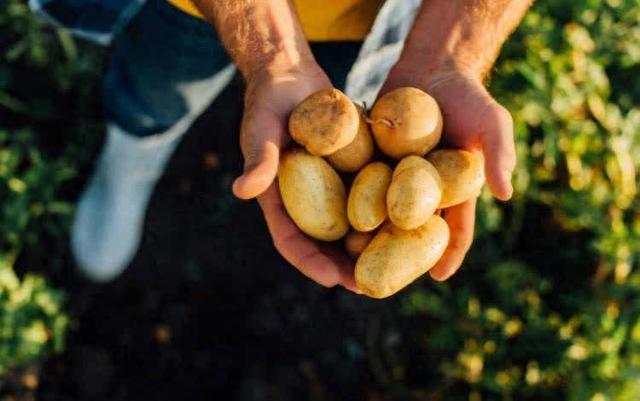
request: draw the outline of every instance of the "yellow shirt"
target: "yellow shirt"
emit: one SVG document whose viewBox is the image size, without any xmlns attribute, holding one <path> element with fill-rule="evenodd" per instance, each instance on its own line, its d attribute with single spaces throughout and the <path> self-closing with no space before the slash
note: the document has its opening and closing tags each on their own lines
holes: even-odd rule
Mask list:
<svg viewBox="0 0 640 401">
<path fill-rule="evenodd" d="M 365 38 L 373 23 L 378 11 L 384 0 L 294 0 L 295 6 L 306 37 L 310 41 L 332 41 L 361 40 Z M 199 12 L 190 0 L 168 0 L 176 7 L 194 16 L 201 17 Z"/>
</svg>

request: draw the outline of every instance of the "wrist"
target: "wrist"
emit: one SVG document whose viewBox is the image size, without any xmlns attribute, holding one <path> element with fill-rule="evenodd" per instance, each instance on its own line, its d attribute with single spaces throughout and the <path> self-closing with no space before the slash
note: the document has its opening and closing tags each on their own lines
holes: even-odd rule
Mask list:
<svg viewBox="0 0 640 401">
<path fill-rule="evenodd" d="M 289 77 L 307 76 L 311 77 L 321 74 L 322 72 L 312 55 L 302 55 L 298 53 L 276 52 L 273 57 L 251 60 L 245 68 L 239 67 L 239 68 L 248 86 L 260 81 L 271 80 L 285 79 Z"/>
<path fill-rule="evenodd" d="M 472 57 L 466 57 L 462 55 L 455 55 L 444 52 L 440 54 L 431 53 L 427 56 L 420 54 L 412 54 L 405 51 L 394 67 L 399 73 L 414 75 L 421 84 L 428 82 L 433 76 L 446 75 L 457 75 L 464 76 L 471 79 L 483 80 L 486 73 L 482 63 Z"/>
<path fill-rule="evenodd" d="M 227 52 L 247 82 L 255 80 L 259 76 L 267 75 L 278 76 L 305 69 L 307 65 L 315 64 L 313 56 L 298 20 L 292 2 L 288 0 L 244 0 L 240 1 L 192 0 L 197 5 L 209 22 L 213 24 Z"/>
<path fill-rule="evenodd" d="M 423 84 L 433 76 L 444 74 L 455 74 L 466 78 L 480 81 L 484 80 L 495 60 L 503 43 L 522 18 L 532 0 L 496 0 L 488 1 L 466 0 L 436 0 L 423 2 L 406 42 L 397 68 L 419 76 Z"/>
<path fill-rule="evenodd" d="M 391 69 L 384 89 L 388 90 L 399 87 L 410 86 L 420 88 L 430 93 L 434 91 L 437 87 L 444 83 L 460 80 L 471 81 L 477 82 L 481 84 L 483 80 L 483 74 L 478 68 L 453 59 L 448 59 L 438 63 L 417 61 L 410 59 L 401 58 L 395 66 Z"/>
<path fill-rule="evenodd" d="M 288 98 L 301 96 L 305 97 L 314 92 L 321 89 L 332 87 L 331 82 L 320 66 L 314 62 L 306 64 L 300 64 L 293 67 L 284 69 L 278 68 L 273 68 L 255 69 L 251 75 L 247 77 L 246 81 L 245 100 L 245 107 L 247 101 L 254 101 L 256 97 L 261 97 L 265 95 L 279 97 L 283 91 L 287 93 L 292 91 L 296 94 L 293 96 L 288 95 L 278 100 L 284 101 Z M 296 103 L 302 100 L 300 97 Z M 291 108 L 296 105 L 292 104 Z"/>
</svg>

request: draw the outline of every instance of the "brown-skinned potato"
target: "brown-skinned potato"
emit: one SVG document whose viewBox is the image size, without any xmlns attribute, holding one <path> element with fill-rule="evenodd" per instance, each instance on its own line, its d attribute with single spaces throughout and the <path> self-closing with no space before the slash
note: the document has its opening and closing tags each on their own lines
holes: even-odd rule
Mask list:
<svg viewBox="0 0 640 401">
<path fill-rule="evenodd" d="M 449 228 L 444 220 L 435 214 L 425 224 L 414 230 L 401 230 L 389 222 L 384 225 L 367 246 L 356 262 L 355 275 L 356 284 L 361 291 L 368 296 L 375 298 L 384 298 L 394 294 L 430 270 L 442 256 L 449 242 Z"/>
<path fill-rule="evenodd" d="M 442 149 L 431 152 L 426 158 L 431 162 L 437 170 L 441 178 L 443 191 L 441 200 L 438 208 L 447 208 L 464 202 L 471 199 L 479 196 L 485 181 L 484 172 L 484 162 L 482 156 L 477 153 L 462 150 L 450 149 Z"/>
<path fill-rule="evenodd" d="M 282 154 L 278 174 L 278 182 L 281 196 L 285 207 L 289 215 L 296 225 L 305 233 L 313 238 L 325 241 L 331 241 L 338 240 L 346 234 L 349 228 L 346 210 L 346 192 L 345 187 L 339 175 L 323 158 L 312 155 L 301 149 L 291 149 Z"/>
<path fill-rule="evenodd" d="M 386 202 L 387 190 L 391 181 L 392 169 L 382 162 L 375 162 L 367 165 L 359 172 L 354 181 L 349 192 L 347 208 L 349 221 L 352 227 L 359 231 L 364 232 L 372 231 L 382 224 L 387 217 L 387 209 Z"/>
<path fill-rule="evenodd" d="M 289 117 L 289 132 L 293 140 L 302 146 L 310 153 L 317 156 L 327 156 L 349 145 L 355 138 L 359 128 L 360 117 L 355 105 L 345 94 L 334 88 L 320 90 L 309 96 L 296 106 Z"/>
<path fill-rule="evenodd" d="M 345 244 L 345 248 L 347 252 L 352 259 L 356 260 L 370 242 L 374 236 L 374 232 L 360 232 L 355 230 L 351 230 L 344 238 Z"/>
<path fill-rule="evenodd" d="M 387 93 L 380 98 L 374 105 L 371 111 L 369 119 L 374 137 L 378 146 L 384 153 L 393 158 L 398 159 L 408 155 L 416 155 L 423 156 L 437 145 L 441 137 L 443 124 L 441 112 L 437 103 L 429 94 L 416 88 L 408 87 L 402 87 Z"/>
<path fill-rule="evenodd" d="M 387 192 L 386 200 L 389 217 L 393 224 L 402 229 L 408 230 L 414 229 L 424 224 L 433 214 L 441 201 L 442 191 L 442 185 L 440 177 L 435 167 L 422 157 L 410 155 L 406 157 L 397 165 Z"/>
<path fill-rule="evenodd" d="M 351 143 L 328 156 L 327 159 L 332 166 L 337 170 L 342 172 L 353 173 L 358 171 L 364 167 L 371 159 L 374 153 L 374 148 L 373 139 L 370 130 L 366 120 L 365 110 L 361 106 L 356 106 L 359 113 L 359 125 L 357 134 Z"/>
</svg>

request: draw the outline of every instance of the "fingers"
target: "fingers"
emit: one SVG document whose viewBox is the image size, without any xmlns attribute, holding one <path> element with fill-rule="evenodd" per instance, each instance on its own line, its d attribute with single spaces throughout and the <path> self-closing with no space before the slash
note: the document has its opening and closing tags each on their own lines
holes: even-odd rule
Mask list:
<svg viewBox="0 0 640 401">
<path fill-rule="evenodd" d="M 465 256 L 471 246 L 473 239 L 475 220 L 476 199 L 472 199 L 462 204 L 446 209 L 444 218 L 447 222 L 450 229 L 450 240 L 444 254 L 437 264 L 430 270 L 430 274 L 433 279 L 438 281 L 442 281 L 446 280 L 454 274 L 462 264 Z"/>
<path fill-rule="evenodd" d="M 516 154 L 515 150 L 513 121 L 509 112 L 503 107 L 496 103 L 494 107 L 491 107 L 486 117 L 486 123 L 481 138 L 481 144 L 485 158 L 485 174 L 489 188 L 496 198 L 505 201 L 511 198 L 513 191 L 511 180 L 516 161 Z"/>
<path fill-rule="evenodd" d="M 235 196 L 241 199 L 251 199 L 266 191 L 274 180 L 277 173 L 279 160 L 279 145 L 273 142 L 266 141 L 261 144 L 256 146 L 253 150 L 247 153 L 249 156 L 245 158 L 245 168 L 243 174 L 234 181 L 232 189 Z"/>
<path fill-rule="evenodd" d="M 279 162 L 280 148 L 284 145 L 286 134 L 286 128 L 283 123 L 284 118 L 265 107 L 255 106 L 248 106 L 243 117 L 241 132 L 241 146 L 245 162 L 243 174 L 234 181 L 233 192 L 239 199 L 250 199 L 256 197 L 267 190 L 276 177 Z"/>
<path fill-rule="evenodd" d="M 349 257 L 332 244 L 326 243 L 319 243 L 308 238 L 296 227 L 287 214 L 274 182 L 258 199 L 275 246 L 282 256 L 305 276 L 326 287 L 332 287 L 336 285 L 341 285 L 354 292 L 358 292 L 353 275 L 354 267 L 353 263 Z"/>
</svg>

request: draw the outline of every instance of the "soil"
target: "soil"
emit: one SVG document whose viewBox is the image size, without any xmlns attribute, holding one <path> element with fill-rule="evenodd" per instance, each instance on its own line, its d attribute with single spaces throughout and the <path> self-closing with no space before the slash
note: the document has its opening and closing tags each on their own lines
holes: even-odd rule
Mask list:
<svg viewBox="0 0 640 401">
<path fill-rule="evenodd" d="M 76 275 L 70 255 L 58 270 L 49 273 L 55 285 L 68 291 L 68 308 L 75 321 L 64 353 L 48 359 L 40 369 L 39 380 L 31 390 L 17 386 L 1 400 L 37 399 L 42 400 L 212 400 L 220 396 L 235 400 L 350 400 L 381 399 L 374 383 L 385 379 L 385 357 L 369 350 L 395 349 L 400 337 L 393 301 L 370 300 L 339 288 L 325 289 L 311 282 L 286 263 L 275 251 L 256 202 L 242 202 L 233 198 L 230 191 L 231 182 L 241 169 L 241 159 L 237 143 L 241 106 L 242 83 L 237 78 L 197 122 L 185 137 L 156 190 L 147 215 L 143 246 L 132 264 L 117 281 L 102 285 L 93 284 Z M 84 183 L 79 182 L 75 191 L 79 193 Z"/>
</svg>

